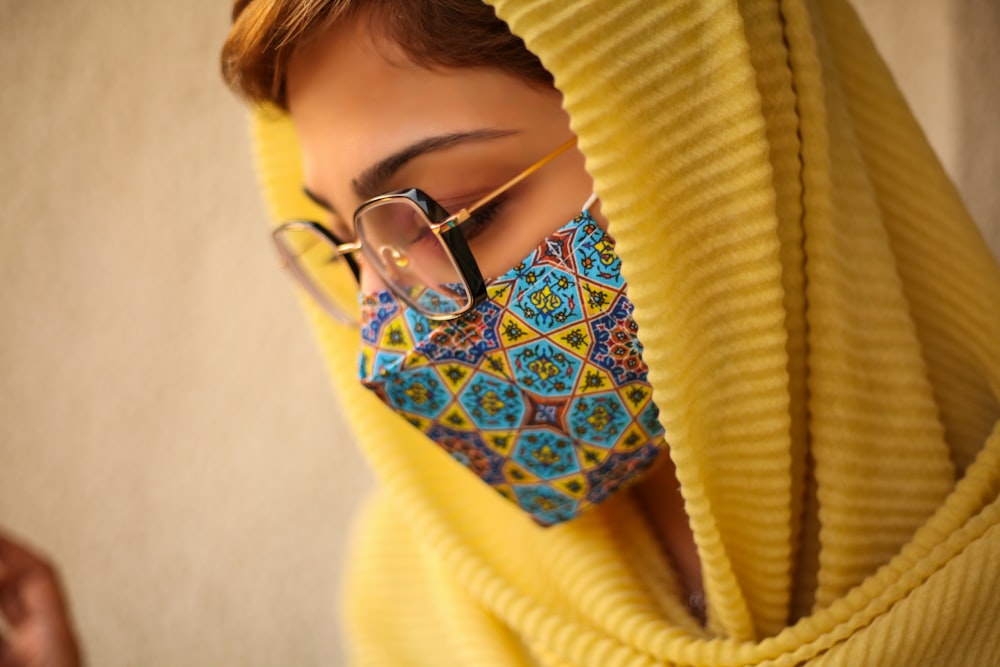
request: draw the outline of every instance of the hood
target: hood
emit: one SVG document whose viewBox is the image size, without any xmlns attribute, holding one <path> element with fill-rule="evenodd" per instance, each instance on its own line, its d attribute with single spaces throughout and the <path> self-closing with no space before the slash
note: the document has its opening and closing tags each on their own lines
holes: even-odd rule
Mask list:
<svg viewBox="0 0 1000 667">
<path fill-rule="evenodd" d="M 690 0 L 591 2 L 496 0 L 490 3 L 555 77 L 622 259 L 658 405 L 702 562 L 710 617 L 705 630 L 685 620 L 668 567 L 627 498 L 551 532 L 538 528 L 391 413 L 357 382 L 357 332 L 334 323 L 305 303 L 338 394 L 390 508 L 363 528 L 358 554 L 371 554 L 387 530 L 423 555 L 413 561 L 414 575 L 461 592 L 463 603 L 444 613 L 484 615 L 469 636 L 503 635 L 545 664 L 613 664 L 585 657 L 602 647 L 631 657 L 617 664 L 798 664 L 837 649 L 866 657 L 856 664 L 902 664 L 893 628 L 904 628 L 912 657 L 955 644 L 940 638 L 960 625 L 920 610 L 941 604 L 949 589 L 969 596 L 950 610 L 995 645 L 1000 616 L 997 569 L 985 560 L 1000 547 L 1000 439 L 993 430 L 1000 416 L 1000 271 L 857 18 L 846 1 Z M 252 121 L 262 183 L 275 220 L 316 215 L 301 193 L 301 171 L 293 130 L 285 117 L 260 109 Z M 354 619 L 366 619 L 369 595 L 389 584 L 362 567 L 350 595 Z M 379 652 L 386 641 L 352 620 L 356 642 Z M 545 557 L 602 567 L 538 568 Z M 631 599 L 631 608 L 612 607 L 594 592 Z M 966 575 L 986 576 L 978 593 Z"/>
</svg>

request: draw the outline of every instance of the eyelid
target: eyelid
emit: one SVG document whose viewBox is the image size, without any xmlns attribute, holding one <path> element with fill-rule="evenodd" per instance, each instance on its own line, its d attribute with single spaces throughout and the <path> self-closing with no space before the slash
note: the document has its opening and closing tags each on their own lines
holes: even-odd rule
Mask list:
<svg viewBox="0 0 1000 667">
<path fill-rule="evenodd" d="M 308 187 L 303 186 L 302 189 L 303 194 L 313 203 L 331 214 L 335 214 L 335 209 L 324 199 L 310 190 Z"/>
<path fill-rule="evenodd" d="M 323 221 L 324 225 L 339 241 L 344 243 L 353 242 L 355 238 L 352 224 L 347 224 L 343 221 L 334 207 L 326 200 L 310 190 L 308 187 L 302 186 L 302 193 L 313 203 L 322 209 L 327 213 L 326 220 Z"/>
<path fill-rule="evenodd" d="M 434 198 L 449 214 L 453 214 L 462 209 L 470 206 L 478 201 L 485 195 L 492 191 L 492 189 L 485 189 L 481 192 L 475 192 L 452 197 L 442 198 Z M 487 208 L 508 200 L 518 192 L 516 187 L 499 195 L 486 204 L 481 208 Z"/>
<path fill-rule="evenodd" d="M 470 195 L 460 195 L 462 196 L 444 197 L 432 197 L 442 208 L 451 215 L 465 207 L 469 206 L 477 201 L 477 197 Z"/>
<path fill-rule="evenodd" d="M 324 223 L 328 230 L 342 243 L 350 243 L 356 241 L 356 236 L 353 224 L 346 224 L 340 217 L 333 213 L 330 213 Z"/>
</svg>

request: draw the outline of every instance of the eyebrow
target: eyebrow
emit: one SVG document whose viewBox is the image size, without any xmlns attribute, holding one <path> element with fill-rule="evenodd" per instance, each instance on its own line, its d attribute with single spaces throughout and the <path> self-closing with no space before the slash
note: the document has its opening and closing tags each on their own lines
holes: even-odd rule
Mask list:
<svg viewBox="0 0 1000 667">
<path fill-rule="evenodd" d="M 502 138 L 519 133 L 515 130 L 495 129 L 479 129 L 471 131 L 439 135 L 426 138 L 413 143 L 380 160 L 366 169 L 352 181 L 353 188 L 361 201 L 366 201 L 385 192 L 384 184 L 402 168 L 416 157 L 466 143 Z M 303 187 L 302 191 L 312 202 L 331 213 L 340 217 L 333 205 L 307 187 Z"/>
<path fill-rule="evenodd" d="M 385 189 L 384 184 L 409 162 L 422 155 L 466 143 L 502 138 L 518 133 L 514 130 L 494 129 L 481 129 L 472 131 L 439 135 L 426 138 L 409 145 L 379 161 L 366 169 L 352 181 L 352 186 L 361 200 L 365 201 L 383 193 Z"/>
</svg>

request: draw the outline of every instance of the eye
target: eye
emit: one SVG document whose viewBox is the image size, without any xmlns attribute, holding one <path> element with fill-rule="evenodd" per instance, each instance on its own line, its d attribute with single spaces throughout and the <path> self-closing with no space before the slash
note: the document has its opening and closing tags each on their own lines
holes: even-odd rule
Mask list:
<svg viewBox="0 0 1000 667">
<path fill-rule="evenodd" d="M 356 236 L 354 232 L 353 224 L 349 225 L 344 222 L 342 218 L 333 214 L 329 214 L 322 223 L 338 244 L 354 242 Z"/>
<path fill-rule="evenodd" d="M 487 230 L 499 217 L 507 201 L 507 193 L 499 196 L 479 209 L 464 223 L 459 227 L 463 230 L 463 235 L 468 242 Z"/>
</svg>

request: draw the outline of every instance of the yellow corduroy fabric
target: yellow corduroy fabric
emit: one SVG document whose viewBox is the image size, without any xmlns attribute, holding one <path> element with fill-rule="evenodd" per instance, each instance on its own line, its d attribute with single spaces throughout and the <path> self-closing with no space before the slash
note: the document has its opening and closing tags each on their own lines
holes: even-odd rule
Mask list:
<svg viewBox="0 0 1000 667">
<path fill-rule="evenodd" d="M 672 569 L 628 492 L 570 523 L 543 530 L 397 417 L 356 382 L 357 335 L 306 305 L 358 440 L 378 478 L 379 490 L 360 518 L 346 580 L 346 633 L 356 665 L 533 665 L 588 667 L 664 665 L 1000 665 L 1000 358 L 1000 273 L 851 8 L 842 0 L 489 0 L 555 76 L 618 245 L 655 392 L 704 569 L 710 621 L 704 629 L 687 614 Z M 287 119 L 261 110 L 253 120 L 263 183 L 275 220 L 315 214 L 303 196 L 295 135 Z"/>
</svg>

